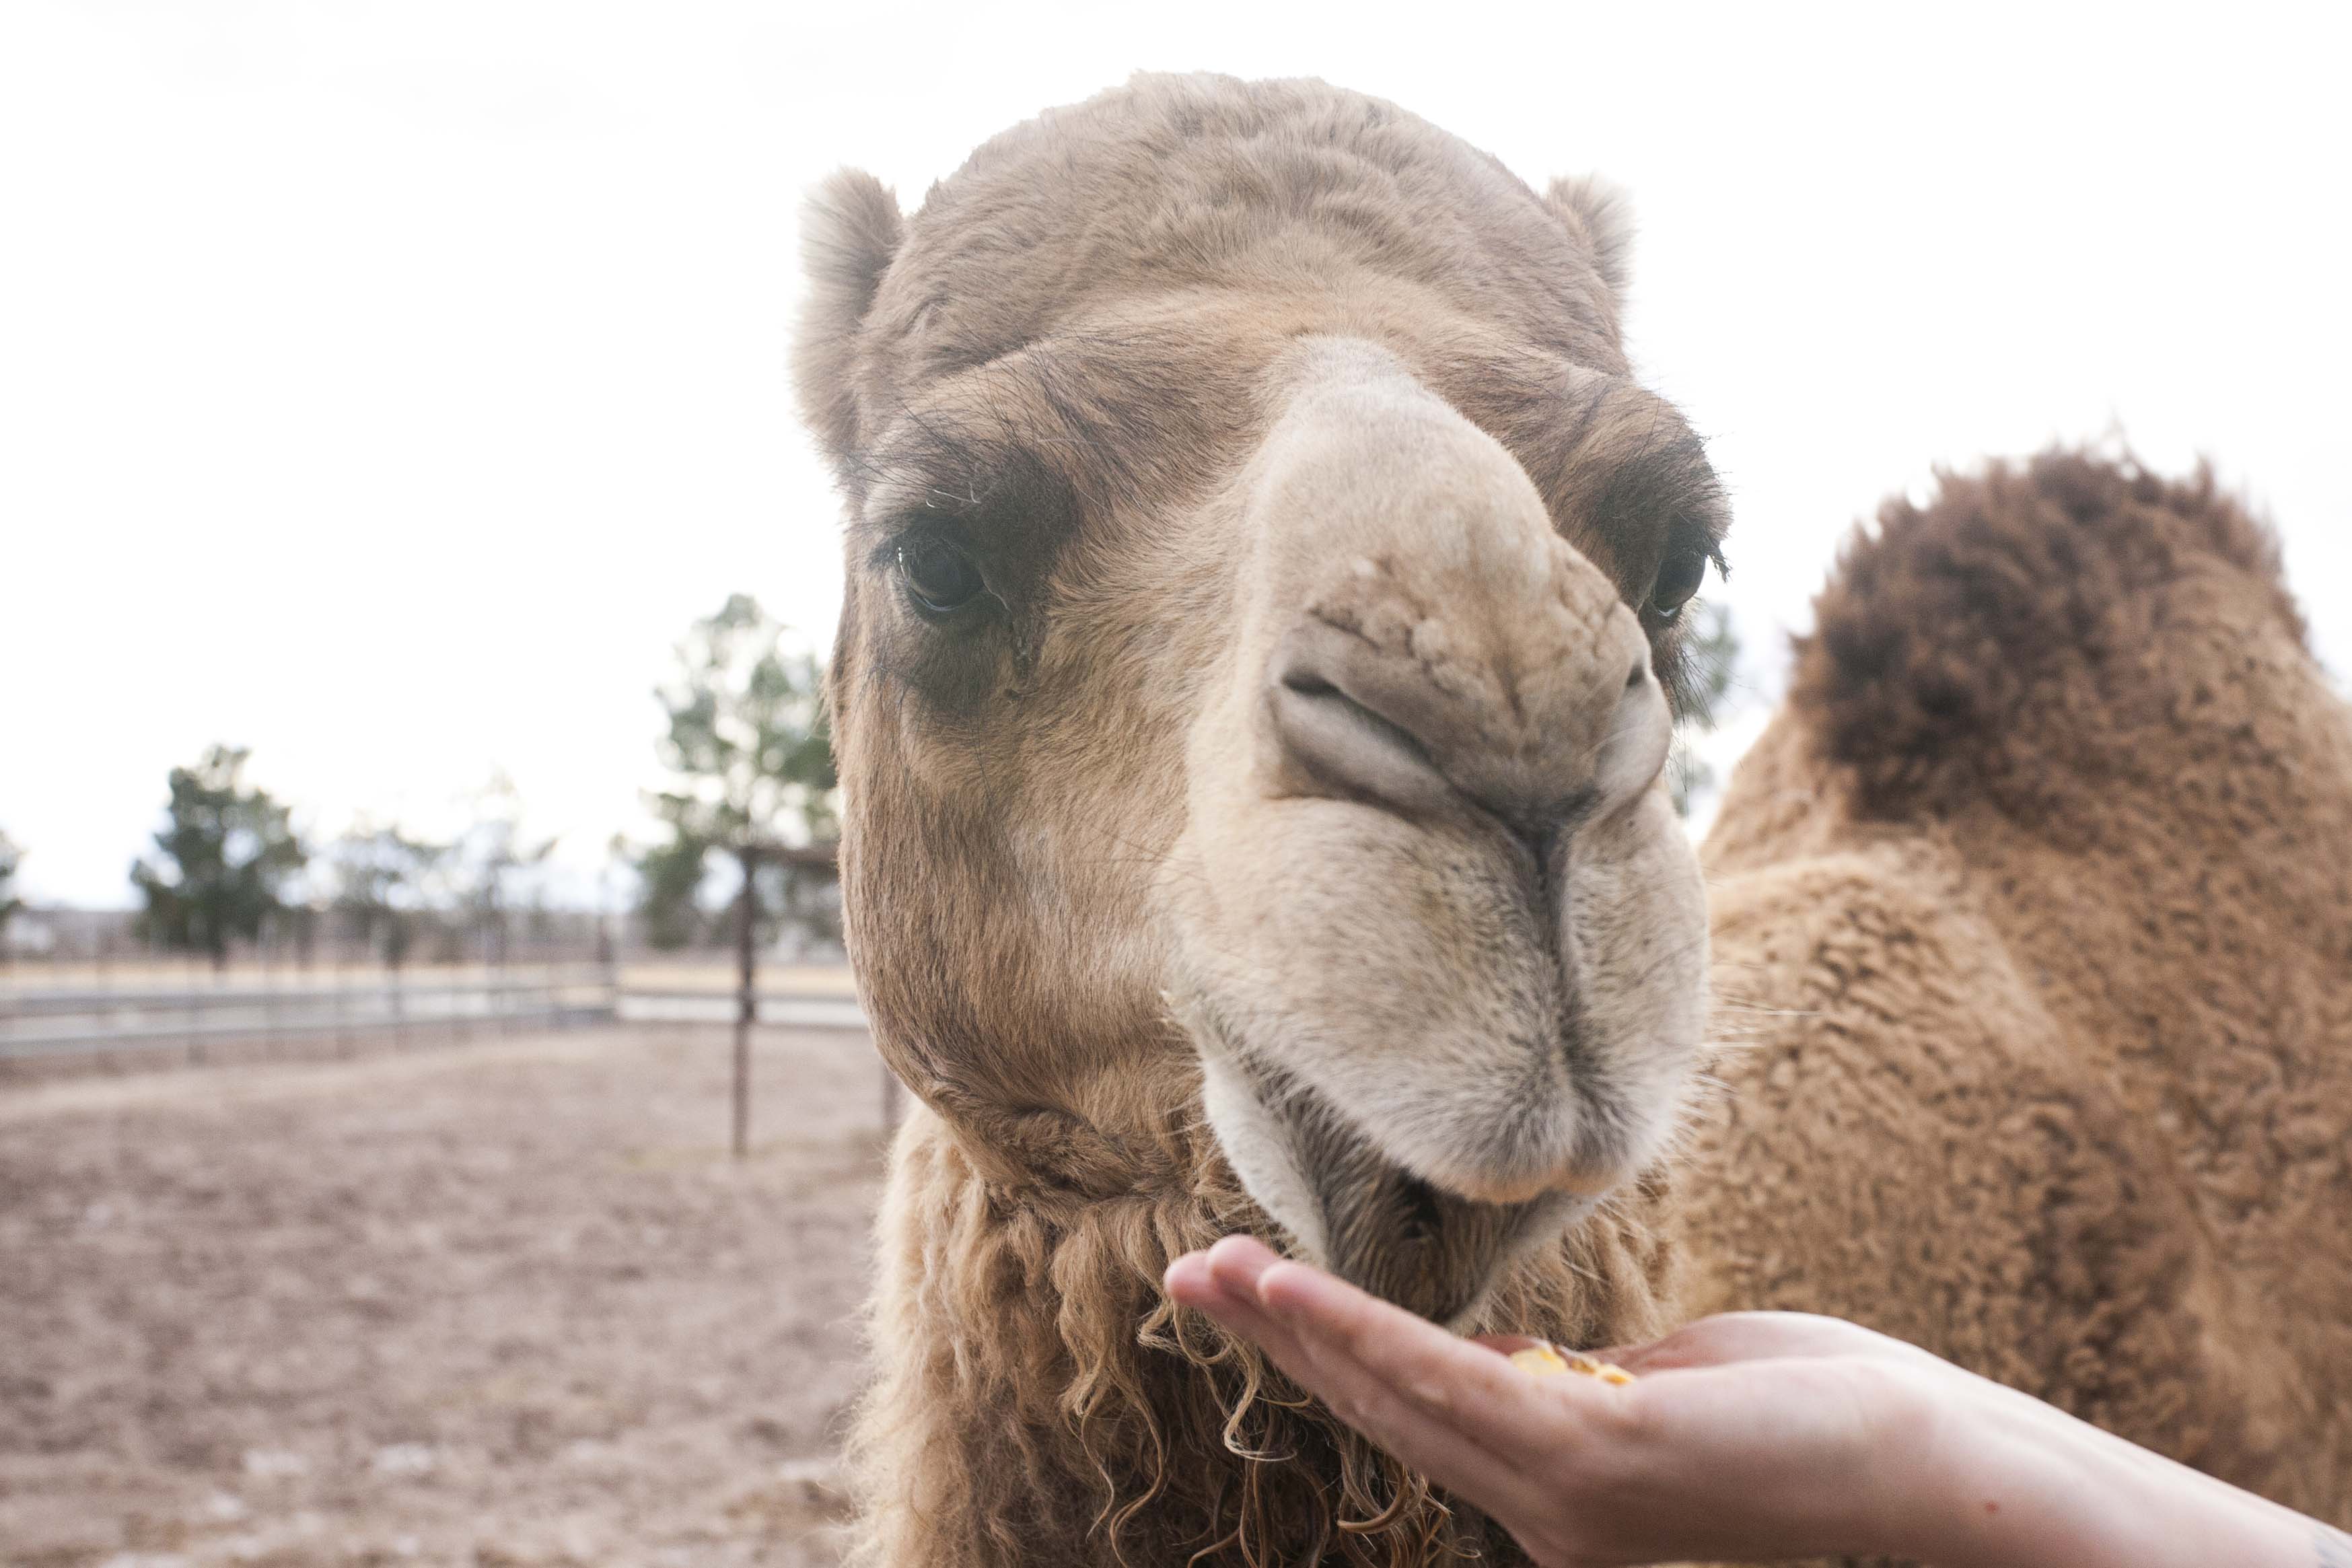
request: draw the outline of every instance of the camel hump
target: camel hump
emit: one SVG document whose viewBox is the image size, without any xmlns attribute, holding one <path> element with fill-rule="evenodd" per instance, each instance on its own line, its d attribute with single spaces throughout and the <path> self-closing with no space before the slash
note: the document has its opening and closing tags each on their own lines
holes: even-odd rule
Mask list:
<svg viewBox="0 0 2352 1568">
<path fill-rule="evenodd" d="M 1854 808 L 1868 817 L 1952 809 L 1991 781 L 2006 755 L 2044 745 L 2051 721 L 2114 729 L 2120 689 L 2153 681 L 2194 684 L 2199 674 L 2168 655 L 2171 644 L 2195 644 L 2199 611 L 2176 591 L 2188 581 L 2216 584 L 2237 623 L 2271 621 L 2307 654 L 2305 626 L 2285 586 L 2277 542 L 2269 526 L 2220 488 L 2208 464 L 2185 479 L 2167 479 L 2131 458 L 2056 447 L 2021 463 L 1994 461 L 1977 473 L 1938 472 L 1937 492 L 1924 506 L 1897 496 L 1881 506 L 1875 529 L 1857 527 L 1817 602 L 1815 631 L 1799 641 L 1790 699 L 1829 761 L 1852 771 Z"/>
</svg>

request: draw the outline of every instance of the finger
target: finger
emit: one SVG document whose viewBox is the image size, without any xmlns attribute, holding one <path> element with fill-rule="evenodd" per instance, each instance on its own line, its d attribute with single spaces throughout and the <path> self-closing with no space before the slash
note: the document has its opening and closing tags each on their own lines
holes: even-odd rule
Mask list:
<svg viewBox="0 0 2352 1568">
<path fill-rule="evenodd" d="M 1409 1313 L 1300 1265 L 1278 1263 L 1262 1271 L 1258 1291 L 1269 1315 L 1286 1323 L 1307 1353 L 1307 1367 L 1294 1373 L 1339 1413 L 1403 1459 L 1492 1511 L 1506 1522 L 1556 1515 L 1560 1502 L 1557 1478 L 1563 1450 L 1578 1446 L 1578 1401 L 1589 1394 L 1538 1383 L 1486 1349 L 1470 1344 Z"/>
<path fill-rule="evenodd" d="M 1212 1273 L 1232 1285 L 1240 1287 L 1254 1294 L 1257 1277 L 1281 1258 L 1274 1250 L 1253 1237 L 1237 1235 L 1225 1237 L 1201 1254 Z"/>
<path fill-rule="evenodd" d="M 1360 1369 L 1333 1363 L 1307 1350 L 1278 1351 L 1269 1346 L 1268 1354 L 1337 1416 L 1387 1453 L 1438 1486 L 1480 1508 L 1509 1529 L 1539 1518 L 1547 1501 L 1529 1484 L 1522 1468 L 1504 1459 L 1423 1403 Z"/>
<path fill-rule="evenodd" d="M 1561 1443 L 1584 1416 L 1611 1411 L 1624 1391 L 1580 1379 L 1537 1380 L 1485 1347 L 1473 1344 L 1337 1279 L 1295 1264 L 1276 1263 L 1262 1274 L 1257 1291 L 1269 1314 L 1283 1321 L 1316 1353 L 1344 1362 L 1357 1372 L 1391 1385 L 1480 1445 L 1500 1455 L 1515 1456 Z"/>
<path fill-rule="evenodd" d="M 1495 1362 L 1495 1358 L 1417 1317 L 1299 1265 L 1288 1262 L 1250 1237 L 1228 1237 L 1211 1248 L 1205 1259 L 1213 1282 L 1253 1321 L 1248 1331 L 1286 1364 L 1299 1359 L 1325 1365 L 1327 1373 L 1347 1379 L 1350 1387 L 1367 1378 L 1389 1389 L 1397 1384 L 1390 1346 L 1343 1365 L 1330 1365 L 1328 1354 L 1290 1321 L 1267 1308 L 1260 1289 L 1270 1269 L 1300 1269 L 1339 1289 L 1378 1313 L 1385 1333 L 1421 1339 L 1439 1348 L 1440 1353 L 1462 1357 L 1455 1364 Z M 1459 1397 L 1441 1373 L 1423 1386 L 1404 1391 L 1433 1419 L 1459 1432 L 1462 1425 L 1448 1415 Z M 1509 1368 L 1504 1375 L 1517 1384 L 1526 1374 Z M 1500 1380 L 1488 1385 L 1489 1391 L 1504 1385 Z M 1475 1395 L 1464 1403 L 1475 1405 Z"/>
<path fill-rule="evenodd" d="M 1526 1506 L 1526 1500 L 1504 1496 L 1481 1479 L 1502 1476 L 1501 1469 L 1479 1457 L 1476 1465 L 1463 1462 L 1476 1452 L 1463 1438 L 1384 1390 L 1358 1386 L 1343 1389 L 1323 1375 L 1298 1339 L 1252 1300 L 1244 1300 L 1207 1272 L 1204 1262 L 1196 1274 L 1171 1275 L 1181 1299 L 1206 1312 L 1236 1335 L 1255 1342 L 1297 1384 L 1388 1452 L 1439 1485 L 1453 1489 L 1507 1522 L 1509 1509 Z"/>
<path fill-rule="evenodd" d="M 1244 1238 L 1228 1238 L 1211 1249 L 1203 1262 L 1227 1300 L 1242 1298 L 1235 1326 L 1265 1346 L 1270 1356 L 1337 1413 L 1409 1463 L 1505 1520 L 1558 1507 L 1557 1483 L 1548 1479 L 1538 1491 L 1531 1478 L 1549 1473 L 1573 1432 L 1571 1395 L 1544 1388 L 1501 1357 L 1316 1270 L 1281 1259 L 1268 1248 Z M 1298 1320 L 1279 1309 L 1279 1280 L 1304 1278 L 1337 1301 L 1369 1314 L 1372 1339 L 1341 1348 L 1331 1342 L 1334 1326 L 1344 1335 L 1351 1325 Z M 1492 1417 L 1505 1401 L 1525 1402 L 1527 1420 L 1516 1430 Z M 1435 1363 L 1423 1366 L 1410 1352 L 1416 1345 Z M 1400 1375 L 1406 1367 L 1418 1367 L 1418 1379 Z"/>
<path fill-rule="evenodd" d="M 1186 1268 L 1179 1280 L 1213 1316 L 1262 1345 L 1271 1359 L 1330 1409 L 1406 1464 L 1508 1522 L 1539 1502 L 1518 1479 L 1515 1468 L 1503 1463 L 1421 1401 L 1405 1397 L 1389 1384 L 1378 1368 L 1317 1353 L 1309 1340 L 1257 1300 L 1256 1282 L 1279 1261 L 1269 1249 L 1240 1238 L 1227 1238 Z M 1406 1313 L 1389 1308 L 1403 1324 L 1450 1342 L 1453 1337 Z M 1465 1349 L 1467 1356 L 1493 1360 L 1486 1352 Z"/>
<path fill-rule="evenodd" d="M 1225 1321 L 1245 1321 L 1268 1332 L 1286 1332 L 1267 1319 L 1253 1293 L 1238 1289 L 1213 1272 L 1205 1251 L 1183 1255 L 1169 1266 L 1163 1280 L 1171 1297 L 1183 1305 L 1202 1310 Z"/>
<path fill-rule="evenodd" d="M 1253 1294 L 1243 1294 L 1211 1272 L 1205 1254 L 1193 1253 L 1172 1264 L 1165 1279 L 1171 1293 L 1180 1303 L 1205 1312 L 1231 1332 L 1265 1347 L 1279 1364 L 1297 1360 L 1301 1354 L 1289 1330 L 1268 1316 Z"/>
<path fill-rule="evenodd" d="M 1171 1295 L 1185 1305 L 1199 1305 L 1202 1298 L 1215 1292 L 1217 1287 L 1209 1270 L 1205 1251 L 1193 1251 L 1179 1256 L 1169 1264 L 1163 1275 L 1163 1284 Z"/>
</svg>

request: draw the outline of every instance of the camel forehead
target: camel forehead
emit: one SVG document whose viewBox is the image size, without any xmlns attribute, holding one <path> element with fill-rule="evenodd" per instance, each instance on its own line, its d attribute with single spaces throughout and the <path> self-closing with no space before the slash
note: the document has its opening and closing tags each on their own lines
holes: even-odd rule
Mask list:
<svg viewBox="0 0 2352 1568">
<path fill-rule="evenodd" d="M 1307 299 L 1380 279 L 1410 285 L 1531 347 L 1614 371 L 1622 369 L 1605 296 L 1591 264 L 1532 191 L 1489 156 L 1393 105 L 1314 81 L 1251 82 L 1205 77 L 1145 77 L 1076 106 L 1049 111 L 992 139 L 929 195 L 880 289 L 869 323 L 868 376 L 898 389 L 997 357 L 1127 300 L 1213 290 Z"/>
</svg>

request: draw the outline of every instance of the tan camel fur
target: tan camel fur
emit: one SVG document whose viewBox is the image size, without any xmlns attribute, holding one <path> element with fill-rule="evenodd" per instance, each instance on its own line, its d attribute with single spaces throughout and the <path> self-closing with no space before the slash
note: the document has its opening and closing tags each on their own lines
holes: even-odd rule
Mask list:
<svg viewBox="0 0 2352 1568">
<path fill-rule="evenodd" d="M 1706 847 L 1720 1029 L 1745 1041 L 1717 1066 L 1730 1090 L 1705 1116 L 1676 1237 L 1690 1273 L 1685 1312 L 1764 1305 L 1845 1315 L 1920 1344 L 2143 1444 L 2338 1525 L 2352 1525 L 2352 714 L 2310 658 L 2268 533 L 2203 478 L 2169 485 L 2133 467 L 2057 454 L 1945 483 L 1926 509 L 1891 501 L 1822 595 L 1786 708 L 1737 773 Z"/>
<path fill-rule="evenodd" d="M 1436 1319 L 1593 1344 L 1649 1335 L 1671 1319 L 1675 1224 L 1725 1259 L 1700 1289 L 1794 1289 L 1763 1217 L 1751 1276 L 1736 1237 L 1698 1234 L 1745 1172 L 1709 1173 L 1681 1215 L 1668 1156 L 1696 1107 L 1708 994 L 1703 882 L 1661 779 L 1687 601 L 1719 548 L 1726 515 L 1698 444 L 1672 408 L 1632 381 L 1618 335 L 1624 220 L 1599 187 L 1563 181 L 1540 199 L 1491 160 L 1390 106 L 1315 84 L 1143 78 L 989 142 L 909 219 L 870 177 L 838 175 L 811 203 L 800 392 L 847 500 L 847 588 L 834 670 L 848 934 L 878 1047 L 920 1100 L 894 1146 L 872 1326 L 881 1373 L 853 1433 L 858 1564 L 1434 1563 L 1464 1551 L 1517 1562 L 1514 1545 L 1391 1464 L 1159 1290 L 1171 1256 L 1246 1227 Z M 1905 1272 L 1932 1300 L 1988 1285 L 1956 1241 L 1950 1278 Z M 1771 991 L 1738 961 L 1738 1020 L 1769 1020 Z M 1768 842 L 1744 773 L 1726 842 Z M 1761 896 L 1734 940 L 1759 942 L 1790 921 Z M 1732 1128 L 1700 1118 L 1708 1159 L 1742 1160 Z M 1832 772 L 1785 762 L 1782 790 L 1837 788 Z M 1866 1191 L 1866 1158 L 1824 1159 Z"/>
</svg>

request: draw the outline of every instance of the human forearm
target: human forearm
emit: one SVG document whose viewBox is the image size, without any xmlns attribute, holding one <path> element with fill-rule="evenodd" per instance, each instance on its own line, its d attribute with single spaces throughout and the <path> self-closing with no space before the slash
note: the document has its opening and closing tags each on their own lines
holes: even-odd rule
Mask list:
<svg viewBox="0 0 2352 1568">
<path fill-rule="evenodd" d="M 1910 1394 L 1922 1436 L 1910 1489 L 1916 1504 L 1902 1518 L 1896 1549 L 1942 1568 L 2203 1568 L 2224 1563 L 2245 1568 L 2352 1568 L 2352 1541 L 2288 1510 L 2126 1442 L 2036 1401 L 1972 1376 L 1959 1389 L 1942 1377 L 1919 1380 Z"/>
</svg>

